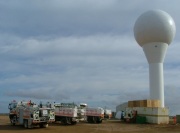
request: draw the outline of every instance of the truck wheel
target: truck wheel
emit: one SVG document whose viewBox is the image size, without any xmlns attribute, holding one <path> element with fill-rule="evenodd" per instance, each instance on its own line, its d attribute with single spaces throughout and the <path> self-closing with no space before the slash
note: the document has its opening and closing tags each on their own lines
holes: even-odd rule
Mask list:
<svg viewBox="0 0 180 133">
<path fill-rule="evenodd" d="M 43 128 L 43 124 L 42 123 L 38 125 L 40 126 L 38 127 Z"/>
<path fill-rule="evenodd" d="M 93 123 L 97 123 L 97 117 L 94 116 L 93 119 Z"/>
<path fill-rule="evenodd" d="M 97 123 L 102 123 L 102 119 L 98 118 Z"/>
<path fill-rule="evenodd" d="M 72 124 L 72 118 L 66 117 L 66 123 L 68 124 Z"/>
<path fill-rule="evenodd" d="M 26 120 L 24 120 L 24 128 L 28 128 L 28 121 Z"/>
<path fill-rule="evenodd" d="M 66 118 L 63 118 L 61 121 L 61 122 L 63 125 L 67 125 L 67 121 Z"/>
<path fill-rule="evenodd" d="M 35 127 L 31 124 L 32 125 L 28 125 L 28 128 L 31 129 Z"/>
<path fill-rule="evenodd" d="M 87 122 L 90 123 L 91 123 L 91 117 L 87 116 Z"/>
<path fill-rule="evenodd" d="M 18 117 L 14 116 L 10 118 L 11 125 L 13 125 L 14 126 L 16 122 L 17 118 Z"/>
<path fill-rule="evenodd" d="M 13 125 L 15 125 L 13 118 L 11 118 L 10 121 L 11 125 L 15 126 Z"/>
<path fill-rule="evenodd" d="M 93 116 L 88 116 L 88 120 L 87 118 L 88 123 L 96 123 L 95 119 L 97 119 Z"/>
<path fill-rule="evenodd" d="M 43 124 L 43 127 L 46 128 L 48 127 L 48 124 Z"/>
<path fill-rule="evenodd" d="M 74 125 L 78 123 L 76 121 L 72 121 L 71 124 Z"/>
</svg>

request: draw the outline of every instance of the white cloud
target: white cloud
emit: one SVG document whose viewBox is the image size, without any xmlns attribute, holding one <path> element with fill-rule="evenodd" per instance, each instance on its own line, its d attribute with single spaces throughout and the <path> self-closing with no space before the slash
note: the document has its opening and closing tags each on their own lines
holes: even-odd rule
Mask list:
<svg viewBox="0 0 180 133">
<path fill-rule="evenodd" d="M 141 0 L 137 1 L 99 0 L 101 1 L 91 0 L 60 0 L 53 0 L 50 2 L 47 0 L 25 1 L 12 1 L 2 0 L 0 3 L 0 58 L 1 62 L 0 69 L 0 94 L 3 100 L 6 99 L 5 103 L 12 98 L 22 99 L 27 98 L 32 98 L 35 100 L 43 99 L 82 102 L 81 101 L 89 102 L 91 105 L 115 107 L 119 103 L 134 99 L 145 99 L 148 95 L 149 82 L 148 79 L 148 65 L 141 47 L 135 41 L 133 35 L 133 26 L 136 19 L 141 13 L 150 9 L 159 8 L 168 12 L 175 20 L 177 27 L 177 34 L 173 43 L 168 49 L 164 65 L 165 87 L 165 93 L 167 106 L 177 103 L 174 97 L 178 98 L 179 88 L 178 90 L 179 82 L 179 41 L 178 37 L 179 33 L 178 25 L 179 19 L 178 8 L 179 2 L 174 0 L 170 5 L 168 0 L 154 0 L 149 2 Z M 175 88 L 173 93 L 170 92 L 173 87 Z"/>
</svg>

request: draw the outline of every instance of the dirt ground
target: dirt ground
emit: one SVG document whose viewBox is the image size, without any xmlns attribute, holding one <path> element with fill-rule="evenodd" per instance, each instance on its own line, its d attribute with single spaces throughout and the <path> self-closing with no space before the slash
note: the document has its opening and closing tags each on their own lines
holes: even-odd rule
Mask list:
<svg viewBox="0 0 180 133">
<path fill-rule="evenodd" d="M 24 127 L 22 126 L 11 126 L 9 120 L 8 116 L 0 116 L 0 133 L 180 133 L 180 124 L 173 125 L 171 124 L 166 125 L 146 124 L 129 124 L 122 122 L 121 122 L 118 120 L 104 120 L 103 123 L 99 124 L 89 124 L 84 122 L 80 122 L 75 125 L 67 126 L 61 125 L 58 123 L 49 124 L 49 127 L 47 128 L 42 128 L 36 127 L 32 129 L 24 129 Z"/>
</svg>

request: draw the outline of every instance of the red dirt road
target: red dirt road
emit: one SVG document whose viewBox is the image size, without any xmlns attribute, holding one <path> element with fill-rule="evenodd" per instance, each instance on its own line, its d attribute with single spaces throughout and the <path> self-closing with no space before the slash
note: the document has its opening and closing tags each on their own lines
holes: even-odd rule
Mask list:
<svg viewBox="0 0 180 133">
<path fill-rule="evenodd" d="M 36 127 L 32 129 L 24 129 L 24 127 L 22 126 L 11 126 L 9 120 L 8 116 L 0 116 L 0 133 L 180 133 L 180 126 L 179 124 L 175 125 L 162 125 L 142 124 L 131 124 L 123 123 L 119 121 L 115 120 L 104 120 L 103 123 L 99 124 L 90 124 L 81 122 L 76 125 L 68 126 L 61 125 L 57 123 L 50 124 L 48 128 L 42 128 Z"/>
</svg>

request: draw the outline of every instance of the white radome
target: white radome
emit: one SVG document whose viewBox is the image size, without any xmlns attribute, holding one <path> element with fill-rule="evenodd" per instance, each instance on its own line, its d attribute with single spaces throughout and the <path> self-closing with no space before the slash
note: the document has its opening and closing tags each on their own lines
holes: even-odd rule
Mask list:
<svg viewBox="0 0 180 133">
<path fill-rule="evenodd" d="M 150 95 L 150 99 L 156 99 L 160 100 L 161 104 L 160 107 L 164 107 L 164 83 L 163 68 L 163 64 L 166 53 L 168 46 L 172 41 L 175 35 L 176 30 L 175 23 L 171 16 L 167 13 L 163 11 L 159 10 L 152 10 L 144 13 L 139 17 L 135 23 L 134 28 L 134 35 L 136 40 L 138 44 L 142 47 L 146 57 L 149 64 L 149 81 Z"/>
<path fill-rule="evenodd" d="M 137 42 L 140 46 L 144 46 L 142 45 L 149 43 L 158 42 L 165 43 L 169 45 L 172 41 L 174 37 L 176 32 L 176 28 L 175 23 L 171 16 L 167 13 L 161 10 L 152 10 L 144 13 L 139 17 L 135 23 L 134 28 L 134 35 Z"/>
</svg>

